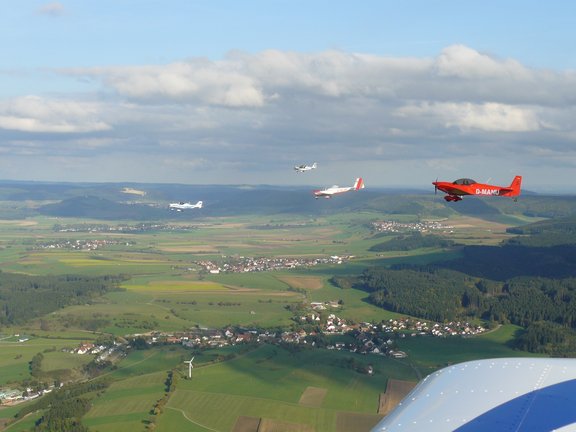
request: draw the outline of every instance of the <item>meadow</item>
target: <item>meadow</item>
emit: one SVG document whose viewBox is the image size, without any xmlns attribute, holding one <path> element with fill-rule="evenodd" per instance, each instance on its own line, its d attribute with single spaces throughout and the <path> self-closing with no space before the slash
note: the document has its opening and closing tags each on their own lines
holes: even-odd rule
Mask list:
<svg viewBox="0 0 576 432">
<path fill-rule="evenodd" d="M 28 364 L 34 355 L 38 353 L 43 353 L 44 357 L 43 365 L 43 371 L 49 374 L 62 370 L 70 370 L 79 367 L 89 361 L 88 358 L 80 358 L 67 352 L 62 352 L 63 349 L 70 349 L 79 345 L 80 340 L 76 339 L 36 337 L 30 335 L 28 340 L 23 342 L 0 340 L 0 386 L 7 386 L 14 385 L 23 380 L 30 378 L 30 372 Z"/>
<path fill-rule="evenodd" d="M 266 345 L 246 354 L 238 356 L 229 361 L 203 366 L 201 357 L 191 380 L 186 379 L 181 381 L 166 407 L 182 415 L 161 416 L 157 425 L 164 430 L 183 428 L 190 424 L 213 430 L 231 430 L 240 417 L 247 416 L 306 426 L 311 430 L 324 431 L 335 431 L 339 414 L 350 412 L 372 415 L 377 413 L 379 396 L 390 376 L 399 376 L 405 379 L 415 379 L 412 369 L 407 365 L 383 358 L 363 358 L 358 360 L 367 364 L 373 362 L 375 366 L 374 377 L 359 373 L 346 366 L 350 353 L 310 350 L 299 352 L 290 352 L 278 347 Z M 323 390 L 307 400 L 302 397 L 310 388 Z"/>
<path fill-rule="evenodd" d="M 91 359 L 61 350 L 105 335 L 122 336 L 153 331 L 173 332 L 199 327 L 220 328 L 229 325 L 286 328 L 294 322 L 288 306 L 320 301 L 341 301 L 340 317 L 356 322 L 377 322 L 400 316 L 369 304 L 363 291 L 336 288 L 329 282 L 333 275 L 357 275 L 368 266 L 404 263 L 429 263 L 456 257 L 458 252 L 432 248 L 405 252 L 372 253 L 368 248 L 386 239 L 374 235 L 369 222 L 387 217 L 373 211 L 319 217 L 287 216 L 265 216 L 202 218 L 192 222 L 167 221 L 171 228 L 136 232 L 55 232 L 55 219 L 43 217 L 0 222 L 0 271 L 35 275 L 64 274 L 106 275 L 123 274 L 128 276 L 119 289 L 87 303 L 69 306 L 19 327 L 2 326 L 0 333 L 7 338 L 0 338 L 0 385 L 10 385 L 30 378 L 29 362 L 36 353 L 43 352 L 42 372 L 59 377 L 66 368 L 72 378 Z M 506 346 L 516 329 L 507 325 L 487 335 L 468 339 L 405 338 L 397 344 L 408 354 L 407 360 L 323 350 L 290 351 L 266 344 L 247 352 L 231 348 L 196 353 L 193 380 L 186 379 L 184 362 L 191 352 L 179 346 L 132 351 L 106 374 L 114 381 L 106 391 L 93 399 L 93 407 L 82 421 L 94 431 L 144 430 L 153 421 L 158 430 L 231 431 L 240 423 L 258 420 L 261 430 L 346 431 L 355 423 L 361 431 L 378 421 L 379 398 L 390 379 L 415 383 L 426 374 L 448 364 L 477 358 L 525 355 Z M 211 274 L 203 269 L 199 262 L 209 260 L 220 262 L 241 257 L 326 257 L 352 255 L 345 263 L 265 272 Z M 457 214 L 445 222 L 453 227 L 442 234 L 463 244 L 496 244 L 507 238 L 506 223 L 485 221 Z M 155 416 L 149 413 L 164 394 L 167 371 L 176 369 L 179 379 L 162 413 Z M 66 246 L 79 240 L 83 242 L 110 241 L 94 249 L 74 250 Z M 374 366 L 373 377 L 347 367 L 350 358 L 361 364 Z M 8 427 L 7 431 L 28 430 L 40 412 Z M 13 407 L 0 409 L 0 420 L 14 416 Z M 102 224 L 98 221 L 70 219 L 66 224 Z M 27 342 L 17 342 L 13 334 L 31 335 Z M 219 354 L 233 354 L 229 361 L 214 361 Z M 413 220 L 409 215 L 397 215 L 397 219 Z M 121 222 L 106 222 L 113 227 Z"/>
</svg>

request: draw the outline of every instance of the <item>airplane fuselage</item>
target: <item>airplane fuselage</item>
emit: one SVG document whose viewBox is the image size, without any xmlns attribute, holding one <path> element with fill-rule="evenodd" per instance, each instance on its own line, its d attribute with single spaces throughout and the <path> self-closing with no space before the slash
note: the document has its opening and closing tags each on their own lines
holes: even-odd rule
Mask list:
<svg viewBox="0 0 576 432">
<path fill-rule="evenodd" d="M 298 172 L 298 173 L 303 172 L 310 171 L 317 168 L 317 164 L 316 162 L 311 165 L 312 166 L 306 165 L 300 165 L 294 166 L 294 170 Z"/>
<path fill-rule="evenodd" d="M 353 187 L 340 187 L 335 186 L 322 190 L 318 190 L 314 191 L 314 194 L 316 198 L 321 197 L 329 198 L 333 195 L 339 194 L 342 193 L 347 192 L 353 189 Z"/>
<path fill-rule="evenodd" d="M 353 186 L 349 187 L 340 187 L 336 185 L 326 189 L 322 190 L 317 190 L 313 191 L 315 198 L 317 199 L 320 197 L 330 198 L 335 195 L 355 190 L 363 189 L 365 187 L 362 178 L 357 178 Z"/>
</svg>

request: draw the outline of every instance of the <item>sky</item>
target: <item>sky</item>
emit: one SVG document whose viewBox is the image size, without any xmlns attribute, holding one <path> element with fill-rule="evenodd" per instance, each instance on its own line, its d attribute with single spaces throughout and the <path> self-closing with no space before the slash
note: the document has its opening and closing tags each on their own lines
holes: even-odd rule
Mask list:
<svg viewBox="0 0 576 432">
<path fill-rule="evenodd" d="M 524 176 L 523 188 L 539 192 L 571 192 L 576 180 L 576 2 L 529 0 L 364 0 L 360 1 L 246 0 L 136 0 L 62 1 L 4 0 L 0 7 L 0 180 L 206 184 L 351 185 L 356 177 L 363 177 L 367 187 L 407 187 L 433 190 L 430 182 L 464 177 L 506 186 L 516 174 Z M 318 169 L 302 174 L 293 171 L 294 164 L 318 162 Z"/>
</svg>

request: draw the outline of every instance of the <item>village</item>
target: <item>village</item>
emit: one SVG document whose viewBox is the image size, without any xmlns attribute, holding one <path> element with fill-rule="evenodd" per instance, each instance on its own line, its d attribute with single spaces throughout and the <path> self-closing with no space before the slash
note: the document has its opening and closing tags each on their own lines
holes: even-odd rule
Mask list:
<svg viewBox="0 0 576 432">
<path fill-rule="evenodd" d="M 342 350 L 360 354 L 373 354 L 396 357 L 405 357 L 406 354 L 395 349 L 397 338 L 414 337 L 468 337 L 484 333 L 488 329 L 462 321 L 456 321 L 442 324 L 423 321 L 411 318 L 392 319 L 378 323 L 352 323 L 339 317 L 334 313 L 322 313 L 318 310 L 334 309 L 340 306 L 336 301 L 322 303 L 318 302 L 310 304 L 310 311 L 295 318 L 293 329 L 280 332 L 272 332 L 268 330 L 254 328 L 196 329 L 189 332 L 173 333 L 153 332 L 132 336 L 144 339 L 148 345 L 161 344 L 179 344 L 196 349 L 214 348 L 245 343 L 298 344 L 319 348 Z"/>
<path fill-rule="evenodd" d="M 56 240 L 45 242 L 37 243 L 33 248 L 37 250 L 54 249 L 77 250 L 87 251 L 88 250 L 96 250 L 105 247 L 115 245 L 133 246 L 135 242 L 124 240 L 94 239 L 84 239 L 70 240 L 64 239 L 62 240 Z"/>
<path fill-rule="evenodd" d="M 441 221 L 423 221 L 411 223 L 403 223 L 390 220 L 382 221 L 371 222 L 372 229 L 378 232 L 389 233 L 397 233 L 412 232 L 414 231 L 422 233 L 426 233 L 426 232 L 443 230 L 444 231 L 453 229 L 453 226 L 443 224 Z"/>
<path fill-rule="evenodd" d="M 310 258 L 292 257 L 274 258 L 256 257 L 229 257 L 223 256 L 223 262 L 220 263 L 212 260 L 201 260 L 193 263 L 200 266 L 203 270 L 212 274 L 227 273 L 262 272 L 266 271 L 291 269 L 299 267 L 308 267 L 323 264 L 340 264 L 354 257 L 346 254 L 346 256 L 337 256 Z"/>
<path fill-rule="evenodd" d="M 150 346 L 158 344 L 178 344 L 195 349 L 207 349 L 247 343 L 258 344 L 262 343 L 306 345 L 317 348 L 344 350 L 360 354 L 374 354 L 399 358 L 407 356 L 396 348 L 397 338 L 416 337 L 468 337 L 478 335 L 488 331 L 485 327 L 462 321 L 456 321 L 440 324 L 407 317 L 386 320 L 379 323 L 353 323 L 337 316 L 335 312 L 342 304 L 336 300 L 325 302 L 310 302 L 307 312 L 295 316 L 291 330 L 273 332 L 265 329 L 234 327 L 219 329 L 196 328 L 189 331 L 168 333 L 155 331 L 127 336 L 131 340 L 139 339 Z"/>
</svg>

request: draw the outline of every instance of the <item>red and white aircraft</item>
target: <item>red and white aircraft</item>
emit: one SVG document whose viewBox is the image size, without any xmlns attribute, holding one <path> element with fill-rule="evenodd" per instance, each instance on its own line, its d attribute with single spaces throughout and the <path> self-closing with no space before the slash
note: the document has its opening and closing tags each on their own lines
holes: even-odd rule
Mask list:
<svg viewBox="0 0 576 432">
<path fill-rule="evenodd" d="M 444 196 L 445 201 L 460 201 L 464 195 L 497 196 L 511 197 L 515 198 L 520 195 L 521 189 L 522 176 L 515 176 L 509 187 L 486 184 L 482 184 L 468 178 L 464 178 L 451 182 L 441 182 L 437 181 L 432 183 L 435 187 L 435 191 L 440 190 L 448 195 Z"/>
<path fill-rule="evenodd" d="M 356 191 L 365 187 L 364 183 L 362 178 L 356 178 L 354 185 L 350 187 L 340 187 L 336 185 L 323 190 L 317 190 L 313 191 L 315 198 L 318 199 L 319 197 L 330 198 L 334 195 L 354 190 Z"/>
</svg>

